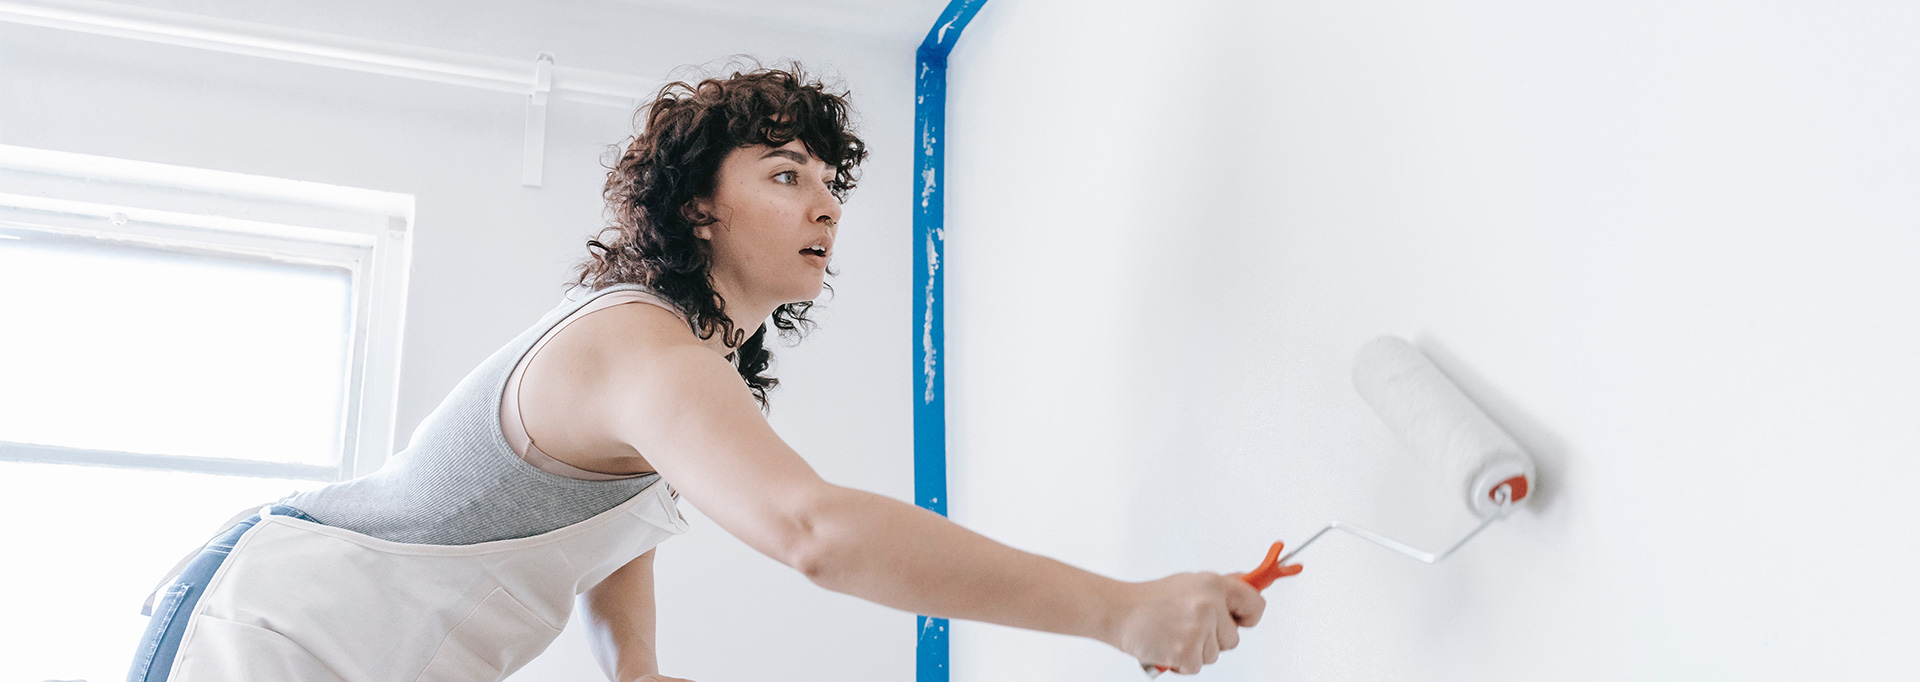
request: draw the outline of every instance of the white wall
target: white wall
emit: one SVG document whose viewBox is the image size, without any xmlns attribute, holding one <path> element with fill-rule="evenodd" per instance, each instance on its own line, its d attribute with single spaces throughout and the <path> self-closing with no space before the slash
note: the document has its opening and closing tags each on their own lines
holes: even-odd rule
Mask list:
<svg viewBox="0 0 1920 682">
<path fill-rule="evenodd" d="M 1352 355 L 1367 338 L 1392 332 L 1412 339 L 1537 457 L 1540 486 L 1532 507 L 1435 567 L 1342 536 L 1304 553 L 1307 571 L 1270 589 L 1268 618 L 1201 680 L 1912 679 L 1920 670 L 1909 644 L 1920 631 L 1920 590 L 1908 575 L 1920 551 L 1920 317 L 1920 134 L 1918 10 L 1909 3 L 1570 2 L 1154 3 L 1031 0 L 988 3 L 953 53 L 948 134 L 952 505 L 955 518 L 991 536 L 1104 573 L 1142 580 L 1182 570 L 1248 570 L 1274 538 L 1297 542 L 1333 518 L 1364 524 L 1433 548 L 1458 536 L 1473 520 L 1406 455 L 1350 387 Z M 962 623 L 954 630 L 956 680 L 1140 680 L 1133 663 L 1101 644 Z"/>
<path fill-rule="evenodd" d="M 601 226 L 602 151 L 631 133 L 630 112 L 561 101 L 550 107 L 545 187 L 519 186 L 523 97 L 0 23 L 0 143 L 120 157 L 408 193 L 419 201 L 397 432 L 402 439 L 471 367 L 555 304 L 587 237 Z M 871 154 L 861 188 L 846 208 L 837 259 L 839 292 L 817 316 L 824 326 L 805 345 L 778 353 L 777 375 L 787 382 L 774 396 L 774 426 L 830 480 L 907 499 L 911 493 L 908 153 L 911 124 L 912 49 L 919 36 L 836 35 L 631 2 L 452 2 L 149 0 L 138 5 L 519 59 L 549 50 L 565 65 L 661 78 L 674 68 L 743 52 L 771 62 L 794 57 L 850 88 Z M 666 673 L 696 679 L 748 679 L 789 674 L 802 664 L 857 679 L 898 679 L 911 674 L 913 617 L 815 588 L 797 574 L 751 551 L 692 510 L 693 531 L 662 548 L 659 562 L 660 654 Z M 515 680 L 600 679 L 576 630 L 569 630 L 548 654 Z M 173 559 L 140 557 L 161 571 Z"/>
</svg>

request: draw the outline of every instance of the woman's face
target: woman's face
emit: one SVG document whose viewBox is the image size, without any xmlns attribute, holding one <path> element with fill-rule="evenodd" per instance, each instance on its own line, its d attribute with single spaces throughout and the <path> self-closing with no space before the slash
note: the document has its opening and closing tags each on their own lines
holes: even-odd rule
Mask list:
<svg viewBox="0 0 1920 682">
<path fill-rule="evenodd" d="M 828 188 L 836 170 L 814 156 L 797 139 L 777 148 L 756 144 L 732 150 L 722 162 L 712 197 L 695 201 L 719 221 L 696 229 L 696 235 L 709 241 L 713 251 L 712 274 L 723 295 L 744 296 L 756 303 L 770 299 L 775 305 L 815 299 L 821 292 L 841 212 L 840 204 Z"/>
</svg>

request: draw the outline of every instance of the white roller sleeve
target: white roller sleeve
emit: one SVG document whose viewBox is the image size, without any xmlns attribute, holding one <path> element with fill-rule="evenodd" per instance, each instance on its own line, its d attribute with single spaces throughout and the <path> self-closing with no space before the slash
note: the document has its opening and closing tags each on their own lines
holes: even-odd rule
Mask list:
<svg viewBox="0 0 1920 682">
<path fill-rule="evenodd" d="M 1427 463 L 1430 469 L 1448 486 L 1465 496 L 1471 511 L 1482 517 L 1495 513 L 1497 505 L 1489 495 L 1504 481 L 1515 476 L 1525 476 L 1531 490 L 1535 470 L 1530 456 L 1413 345 L 1398 337 L 1384 336 L 1365 343 L 1357 357 L 1353 380 L 1358 392 L 1405 445 Z"/>
</svg>

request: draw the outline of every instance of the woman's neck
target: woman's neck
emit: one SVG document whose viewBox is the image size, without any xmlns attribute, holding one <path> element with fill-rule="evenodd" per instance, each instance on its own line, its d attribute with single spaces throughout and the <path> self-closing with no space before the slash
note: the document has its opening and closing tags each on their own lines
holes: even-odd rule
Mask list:
<svg viewBox="0 0 1920 682">
<path fill-rule="evenodd" d="M 757 330 L 780 304 L 770 302 L 750 300 L 747 296 L 737 294 L 721 281 L 714 281 L 715 292 L 720 294 L 725 303 L 722 313 L 733 324 L 734 334 L 738 335 L 742 343 Z M 731 356 L 737 348 L 728 346 L 723 334 L 716 333 L 703 341 L 703 345 L 723 357 Z"/>
</svg>

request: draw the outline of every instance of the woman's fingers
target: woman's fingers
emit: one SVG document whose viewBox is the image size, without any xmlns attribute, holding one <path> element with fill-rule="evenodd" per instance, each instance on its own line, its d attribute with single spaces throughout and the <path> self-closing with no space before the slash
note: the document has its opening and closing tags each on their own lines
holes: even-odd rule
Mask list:
<svg viewBox="0 0 1920 682">
<path fill-rule="evenodd" d="M 1179 674 L 1197 674 L 1203 666 L 1215 663 L 1223 652 L 1236 648 L 1241 642 L 1239 628 L 1251 626 L 1261 621 L 1267 603 L 1257 590 L 1234 574 L 1186 573 L 1140 584 L 1144 597 L 1130 615 L 1118 646 L 1133 653 L 1141 661 L 1160 661 L 1159 665 Z"/>
<path fill-rule="evenodd" d="M 1219 596 L 1204 618 L 1198 644 L 1199 654 L 1198 661 L 1192 668 L 1193 673 L 1198 673 L 1201 667 L 1217 662 L 1222 652 L 1236 647 L 1239 641 L 1238 628 L 1233 612 L 1233 606 L 1237 603 L 1257 611 L 1264 602 L 1256 590 L 1234 577 L 1221 575 L 1224 595 Z"/>
<path fill-rule="evenodd" d="M 1240 641 L 1239 627 L 1234 618 L 1229 614 L 1223 613 L 1215 625 L 1215 635 L 1220 651 L 1232 650 L 1237 647 Z"/>
<path fill-rule="evenodd" d="M 1181 661 L 1169 666 L 1169 671 L 1183 675 L 1194 675 L 1200 673 L 1204 667 L 1203 658 L 1200 652 L 1196 650 L 1193 654 L 1182 657 Z"/>
<path fill-rule="evenodd" d="M 1260 592 L 1238 579 L 1238 574 L 1233 574 L 1235 586 L 1227 593 L 1227 607 L 1235 623 L 1241 627 L 1252 627 L 1258 623 L 1262 617 L 1266 606 L 1266 601 Z"/>
</svg>

